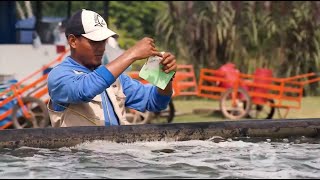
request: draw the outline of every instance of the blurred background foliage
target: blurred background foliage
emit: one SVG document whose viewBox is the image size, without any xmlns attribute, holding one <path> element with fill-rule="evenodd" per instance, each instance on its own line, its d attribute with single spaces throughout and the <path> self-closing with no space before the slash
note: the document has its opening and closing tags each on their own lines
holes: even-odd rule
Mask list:
<svg viewBox="0 0 320 180">
<path fill-rule="evenodd" d="M 200 68 L 217 68 L 228 62 L 235 63 L 242 73 L 253 73 L 255 69 L 263 67 L 272 69 L 275 77 L 287 77 L 312 72 L 318 72 L 320 64 L 320 38 L 319 17 L 320 3 L 315 1 L 201 1 L 109 1 L 108 6 L 108 26 L 120 35 L 119 42 L 121 48 L 127 49 L 140 39 L 146 36 L 154 38 L 159 50 L 166 50 L 175 54 L 180 64 L 193 64 L 197 75 Z M 66 16 L 66 2 L 43 1 L 43 16 Z M 72 13 L 82 8 L 93 10 L 101 14 L 105 5 L 103 1 L 72 1 Z M 312 84 L 305 89 L 309 95 L 318 95 L 318 84 Z"/>
</svg>

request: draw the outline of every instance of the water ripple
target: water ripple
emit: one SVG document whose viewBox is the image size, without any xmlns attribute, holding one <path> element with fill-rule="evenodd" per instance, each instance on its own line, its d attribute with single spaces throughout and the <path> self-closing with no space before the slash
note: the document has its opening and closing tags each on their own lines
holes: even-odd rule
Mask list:
<svg viewBox="0 0 320 180">
<path fill-rule="evenodd" d="M 215 178 L 219 179 L 232 178 L 320 178 L 320 144 L 315 144 L 303 143 L 297 144 L 286 141 L 280 142 L 272 142 L 269 140 L 262 142 L 225 141 L 217 142 L 192 140 L 194 141 L 174 142 L 151 142 L 121 143 L 115 143 L 103 141 L 97 141 L 85 143 L 69 148 L 50 149 L 32 148 L 24 147 L 16 149 L 2 149 L 0 152 L 0 170 L 1 178 L 117 178 Z"/>
</svg>

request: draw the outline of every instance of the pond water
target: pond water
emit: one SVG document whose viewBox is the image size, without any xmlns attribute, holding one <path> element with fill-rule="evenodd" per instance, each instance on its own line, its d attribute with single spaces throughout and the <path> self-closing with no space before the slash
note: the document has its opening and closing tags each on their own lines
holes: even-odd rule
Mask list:
<svg viewBox="0 0 320 180">
<path fill-rule="evenodd" d="M 96 141 L 80 144 L 71 148 L 48 149 L 23 147 L 15 149 L 1 149 L 0 154 L 0 172 L 1 178 L 320 178 L 320 145 L 317 143 L 300 143 L 290 142 L 286 139 L 279 142 L 274 142 L 269 139 L 262 141 L 254 142 L 238 140 L 229 140 L 217 142 L 212 140 L 203 141 L 197 140 L 177 142 L 164 141 L 154 142 L 118 143 L 103 141 Z"/>
</svg>

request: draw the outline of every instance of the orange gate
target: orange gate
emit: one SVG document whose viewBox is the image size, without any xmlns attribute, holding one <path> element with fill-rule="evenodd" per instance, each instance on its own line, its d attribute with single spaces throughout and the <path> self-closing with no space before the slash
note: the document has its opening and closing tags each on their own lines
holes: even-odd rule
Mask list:
<svg viewBox="0 0 320 180">
<path fill-rule="evenodd" d="M 271 119 L 277 108 L 280 118 L 286 118 L 287 115 L 290 109 L 300 109 L 301 105 L 303 90 L 303 86 L 306 84 L 316 82 L 320 80 L 315 73 L 311 73 L 285 78 L 276 78 L 272 77 L 272 73 L 266 69 L 258 69 L 255 74 L 250 74 L 236 73 L 233 79 L 226 78 L 227 71 L 216 70 L 203 68 L 200 72 L 200 77 L 198 87 L 198 96 L 219 100 L 220 102 L 220 109 L 225 117 L 232 119 L 238 119 L 246 117 L 260 118 L 267 119 Z M 223 84 L 228 84 L 232 86 L 223 86 Z M 303 80 L 308 77 L 311 80 Z"/>
</svg>

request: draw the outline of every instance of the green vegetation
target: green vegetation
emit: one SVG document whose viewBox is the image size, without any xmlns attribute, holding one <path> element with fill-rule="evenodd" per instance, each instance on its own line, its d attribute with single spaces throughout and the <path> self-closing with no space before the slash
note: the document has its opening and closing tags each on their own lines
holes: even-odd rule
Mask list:
<svg viewBox="0 0 320 180">
<path fill-rule="evenodd" d="M 217 2 L 204 2 L 200 1 L 176 2 L 169 1 L 167 11 L 162 11 L 156 26 L 158 34 L 163 37 L 161 42 L 165 45 L 166 49 L 174 50 L 179 59 L 183 59 L 187 64 L 194 64 L 197 73 L 201 67 L 212 68 L 217 68 L 227 62 L 234 62 L 243 73 L 253 73 L 256 68 L 264 67 L 273 69 L 275 77 L 286 77 L 313 72 L 319 71 L 320 61 L 319 57 L 320 49 L 319 43 L 320 39 L 319 35 L 320 31 L 318 17 L 318 3 L 308 1 L 302 2 L 267 1 Z M 308 94 L 316 94 L 318 85 L 313 85 L 307 89 Z"/>
<path fill-rule="evenodd" d="M 154 37 L 159 50 L 164 50 L 172 52 L 176 55 L 179 63 L 193 64 L 197 77 L 200 68 L 217 68 L 228 62 L 234 62 L 242 73 L 253 73 L 255 69 L 263 67 L 272 69 L 275 77 L 286 77 L 313 72 L 318 72 L 320 65 L 320 36 L 319 15 L 320 3 L 313 1 L 190 1 L 159 1 L 155 2 L 147 1 L 109 1 L 109 27 L 120 34 L 119 43 L 122 48 L 127 49 L 144 36 Z M 43 16 L 67 16 L 67 2 L 43 1 Z M 103 15 L 104 1 L 72 1 L 72 13 L 79 9 L 84 8 L 94 10 Z M 320 91 L 317 83 L 306 86 L 307 95 L 318 95 Z M 136 63 L 141 66 L 142 61 Z"/>
</svg>

